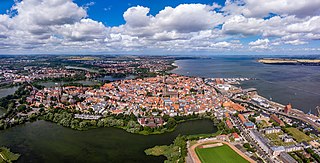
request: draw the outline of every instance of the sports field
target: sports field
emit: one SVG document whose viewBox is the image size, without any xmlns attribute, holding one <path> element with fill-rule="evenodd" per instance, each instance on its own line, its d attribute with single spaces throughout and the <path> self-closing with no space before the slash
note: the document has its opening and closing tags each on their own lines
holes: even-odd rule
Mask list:
<svg viewBox="0 0 320 163">
<path fill-rule="evenodd" d="M 196 148 L 196 152 L 202 163 L 229 163 L 233 162 L 240 163 L 248 163 L 248 161 L 239 155 L 228 146 L 227 145 L 223 145 L 221 146 L 209 148 L 200 148 L 198 147 Z"/>
</svg>

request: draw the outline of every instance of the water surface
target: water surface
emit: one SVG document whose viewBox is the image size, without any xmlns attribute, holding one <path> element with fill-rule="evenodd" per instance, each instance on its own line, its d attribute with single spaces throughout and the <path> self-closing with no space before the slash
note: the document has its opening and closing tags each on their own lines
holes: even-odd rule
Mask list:
<svg viewBox="0 0 320 163">
<path fill-rule="evenodd" d="M 179 67 L 171 72 L 183 75 L 206 77 L 224 78 L 239 77 L 257 78 L 257 80 L 243 82 L 241 86 L 244 88 L 254 87 L 258 89 L 258 93 L 268 98 L 272 98 L 273 100 L 283 104 L 292 103 L 293 107 L 309 113 L 310 109 L 315 114 L 315 107 L 319 105 L 320 107 L 320 66 L 287 65 L 271 65 L 259 63 L 256 61 L 259 57 L 245 56 L 225 56 L 223 57 L 214 57 L 206 59 L 179 60 L 174 63 Z"/>
<path fill-rule="evenodd" d="M 86 162 L 154 162 L 152 163 L 163 162 L 165 158 L 163 157 L 146 156 L 144 152 L 145 149 L 158 145 L 171 144 L 175 137 L 180 134 L 189 134 L 212 133 L 217 131 L 211 120 L 197 120 L 179 124 L 174 132 L 157 135 L 144 136 L 144 135 L 131 134 L 121 129 L 111 128 L 101 128 L 84 131 L 78 131 L 63 127 L 53 123 L 44 121 L 39 121 L 19 126 L 2 131 L 0 131 L 0 146 L 7 146 L 13 151 L 22 154 L 18 162 Z"/>
<path fill-rule="evenodd" d="M 17 89 L 18 91 L 19 86 L 15 86 L 15 87 L 6 88 L 0 89 L 0 98 L 5 97 L 9 95 L 10 95 L 14 94 Z M 5 109 L 0 109 L 0 116 L 4 114 L 6 111 Z"/>
</svg>

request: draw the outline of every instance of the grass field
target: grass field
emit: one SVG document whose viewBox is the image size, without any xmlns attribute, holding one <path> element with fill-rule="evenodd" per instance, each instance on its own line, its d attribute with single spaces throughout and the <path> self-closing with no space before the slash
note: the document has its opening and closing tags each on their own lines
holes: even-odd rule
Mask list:
<svg viewBox="0 0 320 163">
<path fill-rule="evenodd" d="M 282 131 L 281 133 L 277 133 L 267 134 L 264 136 L 269 139 L 274 145 L 279 146 L 286 146 L 293 145 L 296 143 L 292 142 L 288 142 L 288 143 L 283 142 L 279 136 L 283 134 Z"/>
<path fill-rule="evenodd" d="M 310 141 L 313 139 L 307 135 L 299 130 L 300 129 L 294 128 L 286 128 L 286 129 L 290 135 L 292 135 L 294 139 L 298 142 L 306 141 Z"/>
<path fill-rule="evenodd" d="M 202 163 L 228 163 L 232 162 L 241 163 L 248 163 L 248 161 L 239 155 L 228 146 L 226 145 L 224 145 L 222 146 L 210 148 L 196 148 L 196 152 Z"/>
</svg>

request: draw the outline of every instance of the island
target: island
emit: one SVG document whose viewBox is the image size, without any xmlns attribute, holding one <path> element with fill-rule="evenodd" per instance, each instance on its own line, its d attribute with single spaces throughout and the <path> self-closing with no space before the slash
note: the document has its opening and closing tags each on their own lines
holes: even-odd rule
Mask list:
<svg viewBox="0 0 320 163">
<path fill-rule="evenodd" d="M 320 66 L 320 59 L 297 59 L 281 58 L 262 58 L 264 59 L 259 59 L 258 62 L 265 64 L 273 64 L 290 65 L 311 65 Z"/>
</svg>

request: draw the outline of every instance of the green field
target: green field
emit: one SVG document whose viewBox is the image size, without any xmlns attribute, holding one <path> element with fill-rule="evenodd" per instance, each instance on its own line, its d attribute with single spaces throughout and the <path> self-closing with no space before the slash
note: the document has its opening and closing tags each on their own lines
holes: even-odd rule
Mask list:
<svg viewBox="0 0 320 163">
<path fill-rule="evenodd" d="M 287 132 L 291 135 L 292 135 L 294 139 L 298 142 L 300 142 L 307 141 L 307 142 L 312 140 L 312 138 L 307 135 L 299 130 L 300 129 L 294 128 L 286 128 Z"/>
<path fill-rule="evenodd" d="M 248 161 L 239 155 L 228 146 L 227 145 L 223 145 L 223 146 L 208 148 L 196 148 L 196 152 L 202 163 L 229 163 L 233 162 L 240 163 L 248 163 Z"/>
<path fill-rule="evenodd" d="M 293 142 L 286 142 L 288 143 L 283 142 L 279 136 L 284 134 L 282 133 L 282 131 L 281 133 L 276 133 L 266 134 L 265 137 L 269 139 L 274 145 L 279 146 L 288 146 L 296 144 Z"/>
</svg>

